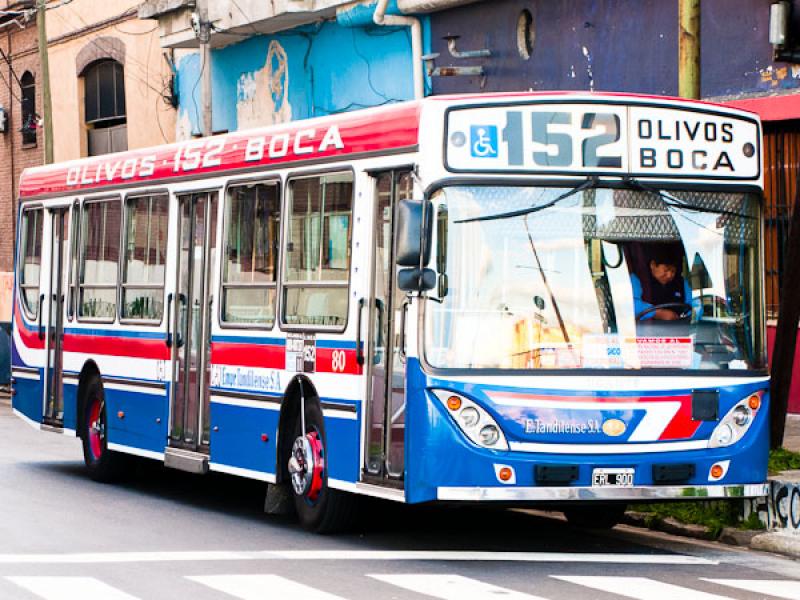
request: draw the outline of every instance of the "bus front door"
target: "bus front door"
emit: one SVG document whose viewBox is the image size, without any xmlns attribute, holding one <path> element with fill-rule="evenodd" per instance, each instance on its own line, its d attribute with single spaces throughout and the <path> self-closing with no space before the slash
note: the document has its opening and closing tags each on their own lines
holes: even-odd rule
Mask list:
<svg viewBox="0 0 800 600">
<path fill-rule="evenodd" d="M 50 264 L 48 281 L 44 284 L 48 287 L 42 290 L 42 301 L 40 307 L 46 317 L 45 346 L 46 353 L 43 420 L 45 424 L 62 428 L 64 415 L 63 400 L 63 352 L 65 281 L 65 275 L 67 271 L 67 252 L 69 245 L 69 228 L 70 206 L 48 208 L 50 222 L 51 240 L 49 256 Z"/>
<path fill-rule="evenodd" d="M 209 370 L 211 311 L 212 300 L 210 274 L 216 250 L 216 216 L 217 196 L 216 191 L 178 195 L 177 271 L 175 293 L 172 299 L 173 362 L 172 367 L 172 398 L 169 446 L 207 453 L 209 446 Z"/>
<path fill-rule="evenodd" d="M 371 326 L 366 365 L 368 378 L 368 425 L 365 472 L 368 478 L 379 478 L 385 482 L 402 482 L 404 471 L 405 427 L 405 360 L 401 352 L 401 316 L 405 306 L 405 296 L 396 286 L 396 268 L 394 264 L 394 217 L 397 200 L 412 198 L 413 186 L 411 174 L 407 171 L 389 171 L 376 176 L 376 185 L 373 256 L 374 260 L 372 294 L 369 310 Z"/>
</svg>

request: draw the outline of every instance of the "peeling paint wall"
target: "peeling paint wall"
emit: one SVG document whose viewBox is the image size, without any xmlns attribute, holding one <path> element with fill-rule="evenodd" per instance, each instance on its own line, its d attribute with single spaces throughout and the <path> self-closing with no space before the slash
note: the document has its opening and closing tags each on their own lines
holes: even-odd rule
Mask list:
<svg viewBox="0 0 800 600">
<path fill-rule="evenodd" d="M 678 2 L 659 0 L 573 0 L 569 2 L 552 2 L 545 0 L 487 0 L 478 3 L 436 13 L 431 16 L 432 51 L 441 53 L 436 66 L 483 65 L 486 77 L 436 77 L 433 82 L 434 93 L 522 90 L 580 90 L 619 91 L 676 95 L 678 91 Z M 762 0 L 703 0 L 701 21 L 702 70 L 702 96 L 707 97 L 731 96 L 800 88 L 800 69 L 772 61 L 772 47 L 768 42 L 769 3 Z M 518 20 L 523 9 L 531 12 L 534 36 L 530 58 L 524 58 L 518 49 Z M 490 49 L 493 55 L 486 59 L 456 59 L 450 56 L 444 38 L 448 35 L 458 35 L 458 50 Z M 800 14 L 800 0 L 795 0 L 796 12 Z"/>
<path fill-rule="evenodd" d="M 213 128 L 215 132 L 238 130 L 406 100 L 413 97 L 411 55 L 409 34 L 405 28 L 343 27 L 331 21 L 269 36 L 258 36 L 212 52 L 212 78 Z M 201 121 L 198 116 L 202 101 L 200 77 L 202 64 L 198 53 L 183 56 L 178 63 L 178 85 L 180 97 L 180 113 L 177 126 L 177 138 L 183 139 L 199 133 Z"/>
</svg>

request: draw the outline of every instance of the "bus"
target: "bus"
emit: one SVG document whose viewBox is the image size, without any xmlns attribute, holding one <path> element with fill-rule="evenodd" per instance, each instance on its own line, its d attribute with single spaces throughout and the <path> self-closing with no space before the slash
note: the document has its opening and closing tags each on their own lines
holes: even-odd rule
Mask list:
<svg viewBox="0 0 800 600">
<path fill-rule="evenodd" d="M 348 524 L 360 494 L 407 503 L 465 503 L 550 507 L 581 526 L 612 527 L 631 501 L 756 497 L 766 493 L 769 401 L 763 288 L 761 126 L 757 116 L 719 105 L 651 96 L 597 93 L 507 93 L 442 96 L 29 169 L 21 175 L 13 327 L 13 411 L 33 427 L 80 438 L 89 477 L 104 482 L 120 475 L 132 454 L 195 473 L 219 472 L 265 481 L 271 510 L 294 509 L 305 529 L 328 532 Z"/>
</svg>

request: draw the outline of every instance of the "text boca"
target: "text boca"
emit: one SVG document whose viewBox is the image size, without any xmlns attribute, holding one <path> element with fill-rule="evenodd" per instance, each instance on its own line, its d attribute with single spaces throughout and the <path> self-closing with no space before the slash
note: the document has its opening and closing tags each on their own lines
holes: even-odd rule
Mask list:
<svg viewBox="0 0 800 600">
<path fill-rule="evenodd" d="M 645 170 L 659 170 L 674 171 L 686 169 L 697 171 L 705 171 L 735 173 L 735 168 L 729 149 L 734 140 L 734 125 L 730 122 L 654 119 L 638 119 L 636 126 L 636 133 L 641 144 L 646 144 L 638 149 L 639 167 Z"/>
</svg>

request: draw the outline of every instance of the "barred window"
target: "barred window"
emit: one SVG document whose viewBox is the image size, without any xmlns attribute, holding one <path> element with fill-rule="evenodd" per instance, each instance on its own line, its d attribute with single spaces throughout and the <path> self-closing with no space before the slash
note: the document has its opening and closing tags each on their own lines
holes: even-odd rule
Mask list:
<svg viewBox="0 0 800 600">
<path fill-rule="evenodd" d="M 278 252 L 280 237 L 280 191 L 277 182 L 261 182 L 230 187 L 225 212 L 226 243 L 222 290 L 222 321 L 233 324 L 261 324 L 270 327 L 274 324 L 278 265 Z"/>
<path fill-rule="evenodd" d="M 79 305 L 78 317 L 111 321 L 115 319 L 116 307 L 117 277 L 120 240 L 120 221 L 121 213 L 119 199 L 87 202 L 84 205 L 82 224 Z"/>
<path fill-rule="evenodd" d="M 160 322 L 163 314 L 164 300 L 165 265 L 167 252 L 168 195 L 147 196 L 127 197 L 125 204 L 126 211 L 125 259 L 122 286 L 121 317 L 125 319 L 140 319 Z"/>
<path fill-rule="evenodd" d="M 353 176 L 350 172 L 295 179 L 289 182 L 288 223 L 286 250 L 283 313 L 283 321 L 289 325 L 305 325 L 342 328 L 346 325 L 350 266 L 350 245 L 352 226 Z"/>
</svg>

